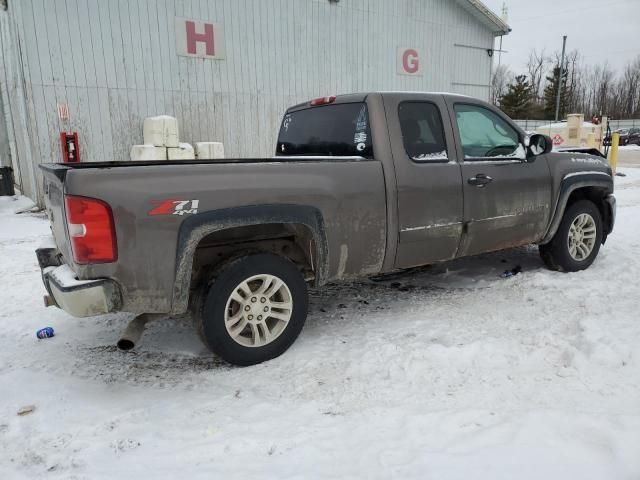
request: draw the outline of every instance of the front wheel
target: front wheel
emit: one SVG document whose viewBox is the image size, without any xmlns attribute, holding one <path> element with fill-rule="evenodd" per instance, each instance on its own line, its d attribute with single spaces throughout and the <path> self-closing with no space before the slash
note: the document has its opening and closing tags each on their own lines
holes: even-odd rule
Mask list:
<svg viewBox="0 0 640 480">
<path fill-rule="evenodd" d="M 241 366 L 253 365 L 277 357 L 287 350 L 299 335 L 307 317 L 307 290 L 304 278 L 295 265 L 287 259 L 270 253 L 257 253 L 236 258 L 220 268 L 204 296 L 203 302 L 197 307 L 195 319 L 201 338 L 212 351 L 229 363 Z"/>
<path fill-rule="evenodd" d="M 588 200 L 580 200 L 568 207 L 565 212 L 559 228 L 551 241 L 547 244 L 539 246 L 540 255 L 547 266 L 553 270 L 573 272 L 588 268 L 594 261 L 599 251 L 602 241 L 603 233 L 602 220 L 600 212 L 594 203 Z"/>
</svg>

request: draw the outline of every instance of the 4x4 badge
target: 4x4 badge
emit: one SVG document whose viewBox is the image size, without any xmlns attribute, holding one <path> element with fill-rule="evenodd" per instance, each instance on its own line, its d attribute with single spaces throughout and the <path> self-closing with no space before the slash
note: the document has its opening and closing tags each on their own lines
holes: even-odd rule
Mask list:
<svg viewBox="0 0 640 480">
<path fill-rule="evenodd" d="M 183 215 L 194 214 L 198 212 L 199 201 L 198 199 L 192 200 L 185 200 L 165 199 L 167 200 L 156 201 L 152 202 L 158 205 L 147 213 L 150 216 L 163 215 Z"/>
</svg>

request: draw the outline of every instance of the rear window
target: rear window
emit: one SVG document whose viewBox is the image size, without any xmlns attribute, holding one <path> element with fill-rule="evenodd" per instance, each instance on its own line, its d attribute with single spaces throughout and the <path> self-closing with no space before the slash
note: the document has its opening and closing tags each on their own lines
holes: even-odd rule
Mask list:
<svg viewBox="0 0 640 480">
<path fill-rule="evenodd" d="M 284 116 L 277 144 L 276 156 L 299 155 L 342 156 L 359 156 L 371 158 L 373 153 L 367 108 L 365 103 L 345 103 L 314 107 L 289 113 Z"/>
</svg>

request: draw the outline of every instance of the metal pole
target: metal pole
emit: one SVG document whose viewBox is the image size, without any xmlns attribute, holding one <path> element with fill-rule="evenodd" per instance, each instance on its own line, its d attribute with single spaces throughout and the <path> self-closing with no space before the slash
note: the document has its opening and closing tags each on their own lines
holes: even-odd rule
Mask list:
<svg viewBox="0 0 640 480">
<path fill-rule="evenodd" d="M 615 175 L 617 168 L 618 151 L 619 147 L 619 142 L 620 134 L 615 131 L 612 135 L 611 144 L 611 148 L 609 156 L 609 163 L 612 170 Z"/>
<path fill-rule="evenodd" d="M 563 79 L 564 63 L 565 52 L 567 36 L 565 35 L 563 38 L 563 45 L 562 50 L 561 61 L 559 67 L 557 95 L 556 101 L 555 120 L 557 122 L 559 118 L 560 100 Z"/>
</svg>

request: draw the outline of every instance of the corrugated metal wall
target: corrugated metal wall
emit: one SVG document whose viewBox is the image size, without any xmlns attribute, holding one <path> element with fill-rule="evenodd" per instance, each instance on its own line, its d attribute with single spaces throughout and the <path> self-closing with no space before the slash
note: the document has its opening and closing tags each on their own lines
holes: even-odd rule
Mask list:
<svg viewBox="0 0 640 480">
<path fill-rule="evenodd" d="M 321 0 L 24 0 L 11 2 L 2 22 L 2 47 L 8 88 L 4 89 L 11 105 L 12 129 L 26 128 L 25 135 L 17 134 L 18 143 L 28 137 L 29 145 L 16 146 L 17 155 L 29 155 L 34 163 L 60 161 L 59 133 L 63 130 L 79 132 L 82 161 L 126 160 L 131 145 L 142 143 L 142 120 L 149 115 L 170 114 L 179 118 L 181 140 L 191 142 L 208 140 L 223 141 L 228 156 L 271 156 L 282 113 L 287 106 L 319 95 L 374 90 L 422 90 L 453 91 L 488 98 L 491 61 L 485 50 L 493 47 L 493 34 L 453 0 L 343 0 L 338 3 Z M 218 60 L 182 57 L 176 54 L 175 16 L 211 21 L 224 26 L 226 59 Z M 424 76 L 403 76 L 396 73 L 396 50 L 400 45 L 422 48 Z M 70 119 L 65 123 L 58 119 L 57 104 L 68 103 Z M 24 192 L 32 195 L 33 188 L 21 162 Z M 12 94 L 23 79 L 24 91 Z"/>
</svg>

